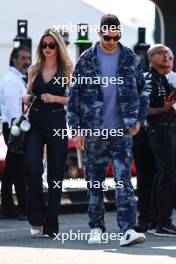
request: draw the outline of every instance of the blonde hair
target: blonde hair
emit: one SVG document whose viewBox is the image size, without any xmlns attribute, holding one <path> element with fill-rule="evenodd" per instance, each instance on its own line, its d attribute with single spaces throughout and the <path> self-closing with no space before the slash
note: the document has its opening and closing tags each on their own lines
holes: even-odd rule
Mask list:
<svg viewBox="0 0 176 264">
<path fill-rule="evenodd" d="M 57 69 L 58 73 L 60 73 L 62 77 L 67 77 L 69 82 L 70 76 L 70 75 L 72 72 L 72 67 L 73 69 L 72 63 L 69 57 L 65 43 L 61 35 L 56 29 L 52 28 L 46 30 L 40 39 L 39 43 L 37 47 L 35 63 L 30 67 L 30 76 L 31 76 L 33 80 L 37 74 L 41 71 L 44 65 L 45 61 L 45 57 L 42 50 L 41 45 L 42 42 L 44 37 L 49 36 L 51 36 L 55 41 L 57 45 Z"/>
</svg>

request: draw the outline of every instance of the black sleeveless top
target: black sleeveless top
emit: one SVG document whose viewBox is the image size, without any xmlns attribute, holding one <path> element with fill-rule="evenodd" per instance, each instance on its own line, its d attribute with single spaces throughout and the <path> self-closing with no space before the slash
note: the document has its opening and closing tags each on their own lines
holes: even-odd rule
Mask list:
<svg viewBox="0 0 176 264">
<path fill-rule="evenodd" d="M 42 73 L 39 73 L 36 77 L 33 83 L 33 86 L 32 91 L 37 98 L 33 104 L 33 106 L 42 110 L 47 109 L 45 110 L 50 110 L 62 108 L 64 106 L 58 103 L 46 103 L 41 100 L 41 95 L 45 93 L 47 93 L 51 94 L 55 96 L 63 96 L 65 95 L 66 85 L 64 87 L 61 83 L 61 78 L 59 79 L 57 78 L 61 76 L 57 73 L 55 73 L 51 80 L 49 82 L 45 83 L 42 76 Z M 57 83 L 60 82 L 60 84 Z M 59 81 L 56 81 L 57 80 Z"/>
<path fill-rule="evenodd" d="M 63 96 L 65 95 L 66 85 L 64 86 L 61 84 L 61 78 L 59 80 L 58 78 L 60 75 L 56 72 L 49 82 L 45 83 L 42 76 L 42 73 L 39 73 L 33 82 L 32 93 L 37 97 L 33 104 L 32 105 L 29 112 L 29 120 L 31 124 L 31 128 L 38 129 L 42 129 L 60 128 L 64 128 L 66 127 L 66 123 L 65 116 L 66 113 L 62 104 L 56 103 L 46 103 L 42 100 L 41 99 L 41 95 L 45 93 L 47 93 L 51 94 L 55 96 Z M 58 80 L 60 83 L 59 85 Z M 58 81 L 56 79 L 57 78 Z"/>
</svg>

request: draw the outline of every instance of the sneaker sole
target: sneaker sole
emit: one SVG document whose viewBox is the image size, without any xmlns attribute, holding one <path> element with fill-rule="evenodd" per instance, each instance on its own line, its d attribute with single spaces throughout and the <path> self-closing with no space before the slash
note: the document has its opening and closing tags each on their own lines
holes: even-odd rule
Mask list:
<svg viewBox="0 0 176 264">
<path fill-rule="evenodd" d="M 155 234 L 156 230 L 157 229 L 153 229 L 151 230 L 147 230 L 147 233 L 151 234 Z"/>
<path fill-rule="evenodd" d="M 158 236 L 167 237 L 176 237 L 176 235 L 171 234 L 167 234 L 157 233 L 155 231 L 154 235 Z"/>
<path fill-rule="evenodd" d="M 136 238 L 136 239 L 132 241 L 127 244 L 121 245 L 119 246 L 129 246 L 142 243 L 145 242 L 146 239 L 143 237 L 138 237 L 140 238 Z"/>
</svg>

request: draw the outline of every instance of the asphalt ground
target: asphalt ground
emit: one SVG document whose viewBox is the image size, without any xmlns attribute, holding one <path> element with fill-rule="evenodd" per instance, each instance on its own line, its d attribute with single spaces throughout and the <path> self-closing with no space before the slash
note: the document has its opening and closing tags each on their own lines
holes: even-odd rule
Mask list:
<svg viewBox="0 0 176 264">
<path fill-rule="evenodd" d="M 110 239 L 110 234 L 119 232 L 116 223 L 116 212 L 107 212 L 105 215 L 106 229 L 107 227 L 106 233 L 108 234 L 104 239 L 102 245 L 88 245 L 86 236 L 81 238 L 78 234 L 89 233 L 88 221 L 87 214 L 83 213 L 75 214 L 63 214 L 59 216 L 60 230 L 61 235 L 53 239 L 40 237 L 41 238 L 32 238 L 30 235 L 30 227 L 27 221 L 9 220 L 0 220 L 0 264 L 21 264 L 25 263 L 44 264 L 56 264 L 92 264 L 97 263 L 106 264 L 114 263 L 121 264 L 176 264 L 176 238 L 158 237 L 150 234 L 146 234 L 146 242 L 142 244 L 129 247 L 119 247 L 119 239 Z M 77 233 L 77 239 L 73 237 L 65 237 L 72 233 Z M 174 210 L 173 218 L 176 225 L 176 213 Z"/>
</svg>

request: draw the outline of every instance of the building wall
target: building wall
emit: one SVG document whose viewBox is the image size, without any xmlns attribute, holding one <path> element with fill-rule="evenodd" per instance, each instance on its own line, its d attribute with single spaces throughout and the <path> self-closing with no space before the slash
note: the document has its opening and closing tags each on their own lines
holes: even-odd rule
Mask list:
<svg viewBox="0 0 176 264">
<path fill-rule="evenodd" d="M 7 70 L 9 61 L 9 55 L 13 47 L 13 39 L 17 33 L 17 19 L 24 19 L 28 20 L 28 36 L 32 38 L 33 44 L 33 60 L 38 40 L 45 29 L 50 27 L 54 25 L 56 26 L 61 25 L 69 25 L 69 23 L 75 24 L 82 23 L 87 23 L 91 25 L 98 25 L 101 17 L 104 13 L 80 0 L 49 0 L 51 1 L 35 0 L 26 1 L 18 0 L 7 0 L 1 2 L 0 30 L 0 59 L 1 63 L 0 72 L 0 79 Z M 124 25 L 124 33 L 121 41 L 131 48 L 136 42 L 137 40 L 137 30 L 133 28 Z M 72 32 L 69 39 L 71 44 L 69 45 L 68 50 L 74 64 L 76 61 L 76 49 L 74 43 L 77 37 L 77 32 Z M 93 31 L 89 33 L 89 39 L 93 40 L 94 42 L 98 40 L 98 37 L 95 31 L 95 26 Z"/>
</svg>

